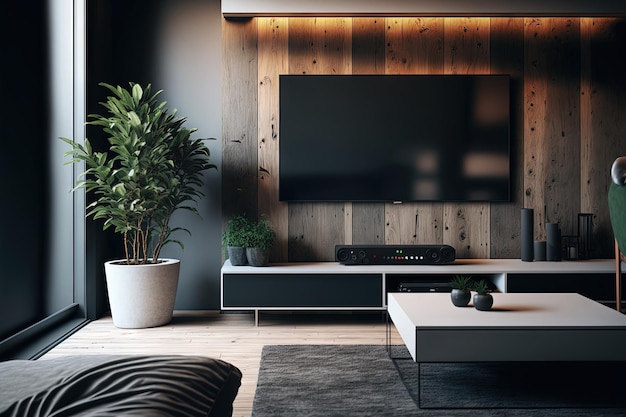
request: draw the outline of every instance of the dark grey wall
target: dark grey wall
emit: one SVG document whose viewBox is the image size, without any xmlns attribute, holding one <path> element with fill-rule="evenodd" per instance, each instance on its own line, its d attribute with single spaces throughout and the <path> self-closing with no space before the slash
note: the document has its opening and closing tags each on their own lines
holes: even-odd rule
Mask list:
<svg viewBox="0 0 626 417">
<path fill-rule="evenodd" d="M 0 258 L 0 317 L 0 339 L 41 318 L 43 313 L 42 290 L 45 267 L 45 217 L 47 202 L 45 180 L 47 173 L 46 159 L 47 147 L 45 139 L 48 125 L 47 114 L 47 52 L 43 41 L 46 36 L 46 8 L 42 2 L 24 2 L 17 0 L 11 0 L 3 3 L 0 21 L 0 40 L 2 44 L 0 58 L 2 73 L 0 80 L 0 137 L 2 141 L 2 150 L 0 154 L 0 178 L 2 182 L 2 214 L 0 218 Z"/>
<path fill-rule="evenodd" d="M 93 0 L 88 3 L 88 60 L 87 75 L 88 113 L 100 112 L 98 101 L 103 101 L 106 91 L 97 85 L 101 81 L 127 86 L 129 81 L 152 84 L 154 89 L 163 89 L 162 99 L 168 101 L 168 107 L 178 109 L 179 116 L 187 117 L 187 127 L 197 127 L 196 137 L 218 139 L 207 142 L 213 164 L 221 167 L 221 13 L 220 0 Z M 221 172 L 213 170 L 205 174 L 204 196 L 198 207 L 201 217 L 186 213 L 176 213 L 173 222 L 190 230 L 193 236 L 179 235 L 185 246 L 184 252 L 176 245 L 166 246 L 161 256 L 181 259 L 181 272 L 175 309 L 219 309 L 221 254 L 220 240 L 221 230 Z M 103 234 L 93 222 L 89 222 L 88 235 L 89 271 L 99 276 L 98 282 L 102 282 L 102 261 L 119 257 L 121 247 L 117 237 Z M 87 136 L 91 139 L 99 133 L 88 129 Z"/>
<path fill-rule="evenodd" d="M 75 297 L 73 258 L 73 197 L 69 192 L 73 182 L 73 167 L 64 165 L 62 144 L 58 136 L 73 136 L 73 94 L 66 94 L 73 89 L 73 0 L 34 0 L 26 2 L 19 0 L 10 0 L 3 3 L 3 10 L 0 16 L 1 67 L 0 88 L 0 137 L 3 141 L 0 156 L 0 179 L 2 183 L 2 202 L 0 245 L 0 342 L 5 338 L 34 325 L 78 301 Z"/>
</svg>

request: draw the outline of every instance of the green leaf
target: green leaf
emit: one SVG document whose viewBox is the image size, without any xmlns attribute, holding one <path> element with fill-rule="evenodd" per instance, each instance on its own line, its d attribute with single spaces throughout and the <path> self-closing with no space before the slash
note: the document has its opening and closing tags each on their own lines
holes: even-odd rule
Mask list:
<svg viewBox="0 0 626 417">
<path fill-rule="evenodd" d="M 141 100 L 143 95 L 143 91 L 142 87 L 138 84 L 134 84 L 132 87 L 132 91 L 133 99 L 135 103 L 136 104 L 140 103 Z"/>
</svg>

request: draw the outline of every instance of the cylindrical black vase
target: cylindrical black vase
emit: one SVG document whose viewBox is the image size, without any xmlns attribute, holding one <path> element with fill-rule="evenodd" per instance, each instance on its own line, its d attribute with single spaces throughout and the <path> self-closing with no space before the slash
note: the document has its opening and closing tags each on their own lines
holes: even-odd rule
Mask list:
<svg viewBox="0 0 626 417">
<path fill-rule="evenodd" d="M 589 213 L 578 213 L 578 259 L 587 259 L 591 258 L 591 252 L 592 222 L 593 214 Z"/>
<path fill-rule="evenodd" d="M 535 261 L 546 261 L 546 241 L 540 240 L 542 241 L 534 241 L 534 257 Z"/>
<path fill-rule="evenodd" d="M 534 258 L 533 238 L 534 222 L 534 210 L 529 208 L 521 208 L 521 261 L 532 262 Z"/>
<path fill-rule="evenodd" d="M 546 261 L 561 261 L 561 234 L 558 223 L 546 223 L 546 235 L 547 239 L 546 250 Z"/>
</svg>

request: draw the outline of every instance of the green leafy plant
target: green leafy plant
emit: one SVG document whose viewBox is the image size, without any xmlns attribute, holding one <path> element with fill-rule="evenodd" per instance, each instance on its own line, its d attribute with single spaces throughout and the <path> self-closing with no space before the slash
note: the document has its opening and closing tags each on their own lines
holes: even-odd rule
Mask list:
<svg viewBox="0 0 626 417">
<path fill-rule="evenodd" d="M 451 285 L 453 289 L 456 289 L 466 291 L 471 290 L 473 286 L 473 282 L 470 276 L 456 275 L 455 275 L 451 281 Z"/>
<path fill-rule="evenodd" d="M 222 244 L 224 248 L 230 246 L 235 247 L 245 247 L 247 242 L 246 235 L 250 232 L 251 224 L 249 219 L 242 215 L 238 215 L 228 220 L 225 230 L 222 235 Z"/>
<path fill-rule="evenodd" d="M 473 290 L 476 291 L 477 294 L 482 295 L 486 295 L 491 293 L 491 289 L 488 283 L 484 280 L 480 280 L 474 284 Z"/>
<path fill-rule="evenodd" d="M 198 214 L 195 204 L 202 195 L 203 171 L 216 168 L 209 160 L 210 153 L 203 139 L 191 139 L 191 134 L 198 130 L 185 128 L 186 118 L 177 118 L 176 110 L 170 111 L 165 107 L 167 102 L 158 102 L 158 96 L 163 90 L 152 93 L 150 83 L 143 89 L 139 84 L 130 82 L 130 89 L 99 83 L 112 93 L 102 105 L 107 111 L 105 115 L 91 114 L 88 124 L 100 126 L 107 137 L 109 147 L 106 152 L 95 151 L 87 138 L 83 145 L 67 138 L 60 138 L 73 148 L 64 154 L 72 158 L 68 163 L 85 162 L 85 171 L 78 181 L 74 190 L 82 188 L 94 198 L 87 208 L 87 216 L 104 220 L 103 229 L 111 228 L 122 235 L 127 264 L 157 263 L 161 249 L 165 244 L 175 242 L 184 250 L 182 242 L 172 238 L 172 233 L 182 231 L 190 233 L 187 229 L 170 226 L 171 215 L 178 209 L 189 210 Z"/>
<path fill-rule="evenodd" d="M 269 223 L 266 219 L 263 218 L 256 222 L 252 221 L 248 223 L 245 229 L 244 246 L 248 248 L 252 248 L 254 247 L 266 250 L 270 249 L 273 245 L 276 235 L 275 231 L 271 227 Z"/>
</svg>

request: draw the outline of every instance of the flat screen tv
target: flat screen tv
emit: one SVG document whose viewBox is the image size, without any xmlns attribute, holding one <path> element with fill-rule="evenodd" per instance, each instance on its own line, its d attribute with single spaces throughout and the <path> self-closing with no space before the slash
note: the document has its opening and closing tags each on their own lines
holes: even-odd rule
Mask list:
<svg viewBox="0 0 626 417">
<path fill-rule="evenodd" d="M 279 81 L 279 197 L 280 201 L 405 202 L 429 201 L 444 202 L 490 202 L 510 200 L 510 77 L 506 75 L 281 75 Z"/>
</svg>

